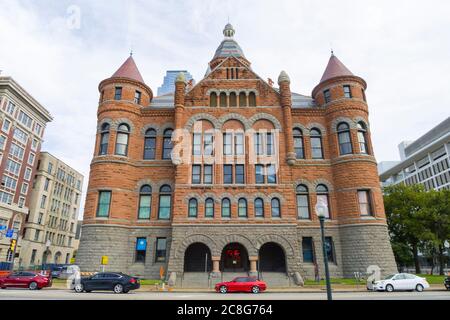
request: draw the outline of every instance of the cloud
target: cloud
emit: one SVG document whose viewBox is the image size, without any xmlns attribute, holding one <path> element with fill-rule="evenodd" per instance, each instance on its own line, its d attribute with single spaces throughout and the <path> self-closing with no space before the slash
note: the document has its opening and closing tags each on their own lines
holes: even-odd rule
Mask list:
<svg viewBox="0 0 450 320">
<path fill-rule="evenodd" d="M 168 1 L 59 1 L 3 0 L 0 12 L 0 69 L 12 76 L 52 113 L 54 120 L 46 129 L 44 148 L 85 174 L 84 191 L 87 187 L 90 160 L 93 154 L 98 96 L 97 86 L 99 82 L 113 73 L 127 57 L 131 48 L 144 79 L 154 91 L 160 86 L 166 70 L 178 68 L 187 69 L 199 81 L 222 38 L 222 30 L 229 17 L 236 30 L 236 38 L 255 71 L 263 77 L 276 79 L 281 70 L 287 70 L 293 91 L 309 95 L 321 76 L 328 60 L 331 47 L 348 68 L 367 81 L 372 137 L 378 161 L 398 158 L 397 145 L 400 141 L 417 138 L 449 115 L 450 98 L 447 94 L 450 74 L 449 54 L 450 50 L 449 21 L 450 5 L 448 1 L 337 1 L 220 1 L 216 0 Z M 81 29 L 67 28 L 67 22 L 70 17 L 68 9 L 72 4 L 81 10 Z"/>
</svg>

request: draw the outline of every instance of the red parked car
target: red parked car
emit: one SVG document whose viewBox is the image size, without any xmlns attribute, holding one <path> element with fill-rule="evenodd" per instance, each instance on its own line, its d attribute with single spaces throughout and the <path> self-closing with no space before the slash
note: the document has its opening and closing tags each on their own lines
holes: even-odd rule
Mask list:
<svg viewBox="0 0 450 320">
<path fill-rule="evenodd" d="M 217 283 L 215 287 L 216 292 L 224 293 L 231 292 L 250 292 L 256 294 L 265 290 L 266 290 L 267 286 L 265 282 L 259 280 L 255 277 L 237 277 L 232 280 L 233 281 Z"/>
<path fill-rule="evenodd" d="M 39 290 L 45 287 L 51 287 L 52 283 L 51 275 L 47 276 L 39 273 L 22 271 L 20 272 L 15 272 L 5 276 L 0 277 L 0 288 L 5 289 L 8 287 L 24 288 L 28 288 L 31 290 Z"/>
</svg>

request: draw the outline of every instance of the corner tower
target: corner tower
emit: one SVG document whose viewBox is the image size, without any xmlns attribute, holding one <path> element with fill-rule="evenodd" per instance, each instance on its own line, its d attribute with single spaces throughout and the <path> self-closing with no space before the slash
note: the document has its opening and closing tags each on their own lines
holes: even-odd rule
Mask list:
<svg viewBox="0 0 450 320">
<path fill-rule="evenodd" d="M 367 85 L 364 79 L 355 75 L 332 53 L 319 84 L 313 89 L 312 96 L 318 105 L 325 108 L 325 117 L 330 130 L 329 149 L 334 189 L 337 200 L 337 215 L 342 253 L 343 273 L 344 277 L 351 277 L 355 271 L 365 271 L 370 264 L 380 266 L 382 274 L 396 271 L 396 266 L 388 234 L 382 194 L 377 171 L 377 164 L 373 151 L 370 132 L 368 107 L 365 92 Z"/>
</svg>

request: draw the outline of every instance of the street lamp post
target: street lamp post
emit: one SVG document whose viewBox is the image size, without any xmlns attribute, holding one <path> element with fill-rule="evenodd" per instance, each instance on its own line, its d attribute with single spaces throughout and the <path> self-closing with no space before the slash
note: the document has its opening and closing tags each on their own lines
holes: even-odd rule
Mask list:
<svg viewBox="0 0 450 320">
<path fill-rule="evenodd" d="M 317 216 L 318 216 L 320 222 L 321 236 L 322 246 L 323 250 L 323 254 L 325 269 L 326 284 L 327 292 L 327 298 L 328 300 L 332 300 L 332 296 L 330 279 L 329 274 L 328 259 L 326 249 L 324 230 L 325 213 L 327 212 L 327 204 L 322 202 L 318 202 L 315 207 Z"/>
</svg>

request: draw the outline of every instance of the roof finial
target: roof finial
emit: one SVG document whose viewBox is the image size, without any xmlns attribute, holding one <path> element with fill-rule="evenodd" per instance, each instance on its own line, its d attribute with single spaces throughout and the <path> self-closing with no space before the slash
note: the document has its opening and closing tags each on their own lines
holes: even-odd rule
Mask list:
<svg viewBox="0 0 450 320">
<path fill-rule="evenodd" d="M 334 56 L 334 52 L 332 42 L 330 42 L 330 44 L 331 56 Z"/>
<path fill-rule="evenodd" d="M 233 27 L 230 23 L 227 23 L 223 31 L 224 36 L 228 38 L 232 38 L 234 36 L 235 32 L 234 28 Z"/>
<path fill-rule="evenodd" d="M 130 56 L 133 56 L 133 49 L 131 49 L 130 52 Z"/>
</svg>

